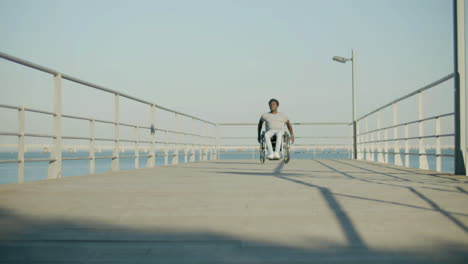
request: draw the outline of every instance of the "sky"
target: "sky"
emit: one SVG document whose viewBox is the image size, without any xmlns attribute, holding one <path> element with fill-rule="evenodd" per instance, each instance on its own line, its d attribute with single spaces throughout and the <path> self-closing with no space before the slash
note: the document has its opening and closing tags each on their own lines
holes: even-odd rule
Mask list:
<svg viewBox="0 0 468 264">
<path fill-rule="evenodd" d="M 0 0 L 0 51 L 55 69 L 61 72 L 171 108 L 215 122 L 257 122 L 262 113 L 268 111 L 267 101 L 276 97 L 280 102 L 279 110 L 287 114 L 292 122 L 351 122 L 351 63 L 343 64 L 332 61 L 333 55 L 351 57 L 351 49 L 356 49 L 357 79 L 357 115 L 361 116 L 378 107 L 453 72 L 453 34 L 452 1 L 446 0 L 262 0 L 136 1 Z M 53 82 L 51 76 L 2 60 L 0 64 L 0 104 L 21 105 L 52 111 Z M 63 112 L 112 120 L 114 98 L 108 94 L 99 93 L 87 87 L 63 82 Z M 449 81 L 424 97 L 426 115 L 453 112 L 453 83 Z M 147 125 L 149 121 L 148 107 L 122 101 L 122 119 Z M 415 104 L 408 103 L 407 109 L 402 105 L 399 115 L 401 119 L 417 116 Z M 15 122 L 15 115 L 1 113 L 0 120 L 6 130 Z M 30 117 L 28 125 L 32 130 L 41 130 L 44 125 Z M 158 111 L 158 120 L 172 119 L 172 115 Z M 76 126 L 70 123 L 63 128 L 73 130 Z"/>
</svg>

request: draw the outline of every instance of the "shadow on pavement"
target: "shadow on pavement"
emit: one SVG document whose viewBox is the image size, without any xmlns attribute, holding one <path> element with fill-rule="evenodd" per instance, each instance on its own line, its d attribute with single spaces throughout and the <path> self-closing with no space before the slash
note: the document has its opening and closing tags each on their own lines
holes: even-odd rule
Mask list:
<svg viewBox="0 0 468 264">
<path fill-rule="evenodd" d="M 260 241 L 254 241 L 219 233 L 198 231 L 132 228 L 121 226 L 114 226 L 92 221 L 69 221 L 57 219 L 37 219 L 16 214 L 12 210 L 0 209 L 2 226 L 0 231 L 2 235 L 0 242 L 0 263 L 142 263 L 331 263 L 465 263 L 468 258 L 468 249 L 452 244 L 441 244 L 439 252 L 380 251 L 369 248 L 353 227 L 352 223 L 333 196 L 325 188 L 320 191 L 339 219 L 349 245 L 340 245 L 324 241 L 321 248 L 307 249 Z M 319 238 L 309 240 L 315 243 Z"/>
</svg>

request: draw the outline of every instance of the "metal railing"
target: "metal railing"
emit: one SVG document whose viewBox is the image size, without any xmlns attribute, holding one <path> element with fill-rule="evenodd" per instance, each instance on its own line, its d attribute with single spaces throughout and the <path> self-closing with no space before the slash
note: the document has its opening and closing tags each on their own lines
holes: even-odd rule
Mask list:
<svg viewBox="0 0 468 264">
<path fill-rule="evenodd" d="M 156 157 L 160 156 L 164 157 L 164 164 L 168 166 L 170 156 L 173 164 L 178 164 L 181 151 L 184 162 L 194 162 L 198 153 L 199 160 L 217 160 L 221 154 L 246 151 L 251 151 L 253 159 L 258 151 L 257 137 L 220 135 L 220 127 L 232 126 L 236 127 L 245 126 L 252 128 L 257 123 L 214 123 L 201 118 L 176 111 L 114 90 L 106 88 L 0 52 L 0 58 L 52 75 L 54 79 L 54 92 L 53 111 L 0 104 L 0 109 L 11 109 L 17 111 L 18 128 L 17 132 L 0 131 L 0 136 L 18 137 L 18 142 L 14 146 L 17 150 L 17 159 L 0 160 L 0 163 L 18 163 L 17 179 L 20 183 L 24 181 L 25 162 L 49 162 L 47 178 L 51 179 L 62 177 L 62 160 L 89 160 L 89 174 L 95 174 L 95 161 L 99 159 L 110 159 L 111 171 L 119 171 L 120 159 L 134 158 L 134 168 L 140 168 L 140 158 L 146 158 L 146 167 L 156 167 Z M 454 157 L 453 154 L 442 153 L 441 137 L 454 137 L 455 133 L 441 133 L 441 119 L 455 116 L 453 112 L 426 117 L 423 114 L 423 93 L 454 78 L 454 74 L 450 74 L 438 80 L 378 108 L 357 119 L 357 158 L 388 163 L 392 154 L 395 165 L 409 166 L 410 155 L 419 155 L 419 168 L 428 169 L 428 156 L 436 156 L 436 171 L 442 171 L 442 157 Z M 113 120 L 107 120 L 62 113 L 62 80 L 67 80 L 114 96 Z M 344 122 L 295 122 L 293 126 L 311 126 L 315 127 L 350 126 L 349 128 L 343 128 L 349 136 L 343 135 L 338 136 L 324 135 L 313 136 L 297 134 L 296 143 L 291 146 L 292 153 L 310 153 L 314 159 L 319 153 L 338 154 L 349 154 L 349 158 L 353 157 L 352 139 L 353 135 L 352 123 Z M 148 106 L 149 125 L 120 122 L 120 105 L 121 97 Z M 52 117 L 54 130 L 52 134 L 28 133 L 25 128 L 26 111 Z M 398 103 L 418 95 L 418 119 L 407 122 L 398 122 Z M 50 153 L 49 158 L 25 158 L 26 147 L 38 146 L 33 144 L 26 144 L 26 137 L 52 139 L 54 143 L 47 145 L 40 145 Z M 62 123 L 64 119 L 82 120 L 88 122 L 89 136 L 62 135 Z M 174 114 L 177 129 L 167 129 L 160 127 L 156 121 L 156 109 Z M 114 137 L 96 137 L 96 127 L 97 123 L 113 126 Z M 62 152 L 68 148 L 89 150 L 89 157 L 62 157 Z M 381 112 L 392 107 L 393 125 L 381 127 Z M 192 131 L 188 132 L 180 130 L 180 116 L 191 120 Z M 435 120 L 435 134 L 424 134 L 425 121 Z M 317 139 L 325 140 L 346 140 L 344 144 L 329 143 L 311 144 L 304 141 Z M 427 153 L 428 145 L 424 143 L 424 139 L 435 138 L 435 153 Z M 120 130 L 124 127 L 133 129 L 133 138 L 125 138 L 120 135 Z M 226 140 L 243 140 L 247 139 L 254 144 L 225 144 Z M 80 144 L 73 146 L 63 144 L 63 140 L 88 141 L 88 144 Z M 418 124 L 418 136 L 409 136 L 409 125 Z M 96 155 L 96 150 L 109 149 L 113 155 L 102 156 Z M 374 116 L 378 127 L 369 131 L 369 121 Z M 418 140 L 418 152 L 410 152 L 416 147 L 409 144 L 409 140 Z M 205 132 L 195 132 L 195 122 L 201 123 Z M 132 149 L 135 155 L 120 155 L 122 149 Z M 102 146 L 97 142 L 112 142 L 113 146 Z M 149 136 L 149 140 L 141 140 L 142 132 Z M 404 136 L 399 136 L 398 132 L 399 128 L 404 128 Z M 180 136 L 191 138 L 190 142 L 182 141 Z M 175 136 L 176 140 L 168 141 L 168 134 Z M 164 154 L 156 154 L 156 144 L 158 148 Z M 393 131 L 391 139 L 388 135 L 389 131 Z M 133 144 L 125 146 L 121 143 Z M 149 154 L 141 154 L 142 151 Z"/>
<path fill-rule="evenodd" d="M 0 104 L 0 109 L 10 109 L 18 111 L 17 117 L 18 125 L 17 132 L 0 131 L 0 136 L 10 136 L 18 138 L 17 144 L 6 145 L 17 149 L 17 159 L 0 160 L 0 163 L 18 163 L 17 182 L 24 183 L 25 167 L 25 162 L 48 162 L 47 179 L 62 178 L 62 162 L 69 160 L 89 160 L 89 173 L 94 174 L 96 170 L 96 160 L 109 158 L 111 171 L 118 171 L 120 167 L 120 159 L 134 159 L 134 168 L 140 168 L 140 158 L 146 158 L 146 167 L 154 167 L 156 163 L 156 157 L 163 156 L 165 165 L 169 165 L 169 157 L 172 157 L 172 164 L 177 164 L 179 160 L 179 154 L 182 152 L 184 162 L 194 162 L 197 152 L 200 160 L 217 160 L 221 152 L 243 149 L 254 150 L 251 154 L 257 154 L 259 145 L 234 145 L 220 144 L 220 140 L 228 139 L 253 138 L 251 137 L 219 137 L 219 126 L 252 126 L 257 124 L 249 123 L 223 123 L 217 124 L 192 115 L 185 114 L 133 96 L 95 84 L 91 83 L 46 67 L 0 52 L 0 58 L 52 75 L 54 79 L 53 86 L 54 92 L 53 111 L 49 111 L 19 106 Z M 62 113 L 62 80 L 67 80 L 114 96 L 113 120 L 98 119 L 93 117 L 66 114 Z M 148 114 L 151 121 L 149 126 L 133 123 L 125 123 L 120 120 L 120 106 L 121 98 L 125 98 L 138 103 L 148 106 Z M 25 128 L 26 112 L 53 117 L 53 134 L 28 133 Z M 315 157 L 317 153 L 351 153 L 350 144 L 296 144 L 292 146 L 293 150 L 313 153 Z M 62 135 L 62 121 L 65 119 L 79 120 L 88 122 L 89 136 Z M 177 129 L 173 130 L 159 127 L 156 121 L 156 109 L 174 113 Z M 200 122 L 204 127 L 205 133 L 186 132 L 180 130 L 180 116 L 192 119 L 192 130 L 194 130 L 194 122 Z M 47 158 L 25 158 L 26 148 L 40 147 L 51 155 Z M 96 124 L 112 125 L 114 137 L 96 137 Z M 87 150 L 90 155 L 78 157 L 62 157 L 63 152 L 67 149 L 74 149 Z M 350 125 L 347 123 L 337 123 L 301 122 L 292 124 L 298 126 L 341 126 Z M 351 139 L 351 136 L 299 136 L 295 139 Z M 45 138 L 53 140 L 52 144 L 26 144 L 26 138 Z M 122 127 L 133 128 L 133 138 L 123 138 L 120 133 Z M 87 144 L 69 145 L 64 144 L 63 140 L 89 141 Z M 120 155 L 123 149 L 133 149 L 135 155 Z M 111 150 L 113 155 L 95 155 L 103 149 Z M 168 141 L 168 133 L 178 136 L 176 141 Z M 141 133 L 148 133 L 151 140 L 141 140 Z M 180 141 L 180 136 L 191 137 L 190 143 Z M 105 146 L 98 144 L 102 142 L 112 142 L 114 146 Z M 159 150 L 163 150 L 165 154 L 156 154 L 156 144 Z M 156 133 L 161 133 L 161 139 L 156 140 Z M 134 144 L 132 147 L 122 145 L 122 143 Z M 142 155 L 141 151 L 149 153 Z M 207 133 L 211 129 L 213 133 Z M 169 153 L 172 148 L 173 154 Z"/>
<path fill-rule="evenodd" d="M 154 167 L 156 163 L 156 157 L 161 155 L 156 153 L 156 144 L 164 146 L 164 164 L 168 165 L 168 157 L 172 156 L 172 163 L 177 164 L 179 160 L 179 152 L 183 151 L 184 162 L 194 162 L 197 151 L 200 160 L 216 159 L 216 123 L 211 122 L 192 115 L 185 114 L 156 104 L 145 100 L 141 99 L 76 78 L 28 61 L 0 52 L 0 58 L 14 62 L 54 76 L 54 93 L 53 112 L 37 109 L 1 104 L 0 108 L 18 110 L 18 132 L 10 132 L 0 131 L 0 136 L 11 136 L 18 137 L 17 150 L 17 159 L 7 160 L 1 160 L 0 163 L 18 163 L 17 181 L 21 184 L 24 180 L 24 170 L 25 162 L 49 162 L 47 179 L 62 178 L 62 160 L 89 160 L 90 175 L 95 173 L 95 159 L 111 159 L 111 171 L 118 171 L 120 158 L 131 158 L 135 160 L 134 167 L 139 168 L 139 158 L 147 158 L 146 167 Z M 62 113 L 62 80 L 66 80 L 92 88 L 110 94 L 114 95 L 114 120 L 102 120 L 91 117 L 68 115 Z M 148 112 L 151 122 L 150 126 L 143 126 L 136 124 L 124 123 L 120 121 L 120 98 L 126 98 L 132 101 L 148 106 Z M 26 133 L 25 128 L 25 118 L 26 112 L 32 112 L 53 117 L 53 134 Z M 50 158 L 30 159 L 25 159 L 26 137 L 37 137 L 53 139 L 53 143 L 49 146 Z M 87 121 L 89 122 L 89 136 L 83 137 L 62 135 L 62 122 L 63 118 Z M 62 143 L 64 139 L 82 140 L 88 141 L 89 157 L 62 157 L 62 150 L 67 147 Z M 156 125 L 156 108 L 174 114 L 177 126 L 176 130 L 163 129 Z M 204 127 L 205 133 L 185 132 L 180 130 L 180 116 L 192 119 L 192 129 L 194 129 L 194 122 L 200 122 Z M 95 129 L 96 123 L 108 124 L 114 127 L 114 137 L 100 138 L 95 137 Z M 105 141 L 114 143 L 112 156 L 95 156 L 97 146 L 96 142 Z M 120 155 L 121 143 L 133 143 L 134 155 Z M 134 128 L 134 138 L 121 138 L 120 133 L 120 127 Z M 143 130 L 150 134 L 150 140 L 140 140 L 139 133 Z M 180 135 L 192 137 L 190 143 L 180 141 Z M 168 134 L 173 134 L 177 136 L 177 140 L 173 142 L 168 141 Z M 156 140 L 156 131 L 164 134 L 163 140 Z M 149 154 L 145 155 L 140 154 L 140 150 L 149 148 Z M 173 149 L 174 153 L 169 155 L 169 149 Z M 150 147 L 141 147 L 145 143 Z M 211 129 L 212 133 L 207 132 Z"/>
<path fill-rule="evenodd" d="M 415 155 L 419 156 L 419 168 L 424 169 L 429 169 L 428 156 L 436 156 L 436 171 L 442 171 L 442 157 L 454 157 L 454 154 L 442 154 L 442 148 L 441 139 L 445 137 L 454 137 L 456 133 L 441 133 L 441 119 L 455 116 L 454 112 L 440 114 L 428 117 L 424 117 L 424 111 L 423 96 L 426 91 L 450 80 L 454 78 L 454 74 L 450 74 L 440 79 L 410 93 L 380 107 L 364 115 L 357 120 L 357 130 L 358 159 L 388 163 L 390 159 L 390 155 L 393 155 L 394 164 L 402 166 L 410 167 L 410 156 Z M 418 96 L 418 119 L 407 122 L 400 123 L 398 116 L 398 104 L 403 101 L 414 96 Z M 392 107 L 392 125 L 381 128 L 381 112 Z M 435 138 L 435 153 L 428 153 L 424 139 Z M 431 120 L 435 120 L 435 130 L 433 134 L 425 135 L 425 123 Z M 409 136 L 409 126 L 413 124 L 418 124 L 418 136 Z M 375 117 L 376 129 L 369 130 L 369 117 Z M 418 140 L 417 152 L 411 152 L 410 150 L 415 148 L 415 146 L 410 146 L 409 140 Z M 404 128 L 404 136 L 399 136 L 399 128 Z M 390 139 L 388 133 L 391 129 L 393 135 Z M 365 131 L 361 132 L 364 127 Z M 403 147 L 404 151 L 400 151 Z M 393 149 L 393 151 L 388 150 Z"/>
</svg>

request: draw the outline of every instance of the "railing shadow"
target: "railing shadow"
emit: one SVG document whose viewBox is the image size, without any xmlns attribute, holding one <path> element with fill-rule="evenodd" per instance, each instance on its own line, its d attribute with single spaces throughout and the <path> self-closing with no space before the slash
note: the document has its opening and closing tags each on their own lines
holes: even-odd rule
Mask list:
<svg viewBox="0 0 468 264">
<path fill-rule="evenodd" d="M 428 204 L 435 210 L 439 212 L 440 214 L 444 216 L 466 233 L 468 233 L 468 227 L 461 222 L 461 221 L 456 218 L 449 212 L 440 207 L 437 203 L 430 199 L 426 196 L 412 187 L 408 187 L 408 190 L 415 194 L 421 199 L 425 201 Z"/>
<path fill-rule="evenodd" d="M 419 174 L 430 176 L 442 179 L 447 180 L 458 182 L 461 182 L 457 179 L 446 177 L 442 177 L 439 175 L 452 175 L 454 174 L 444 173 L 434 173 L 430 171 L 422 172 L 418 171 L 414 169 L 410 170 L 411 169 L 406 169 L 403 167 L 395 165 L 391 165 L 372 161 L 363 161 L 365 160 L 361 161 L 367 164 L 383 168 L 391 169 L 401 171 L 403 171 L 408 173 Z"/>
<path fill-rule="evenodd" d="M 383 183 L 362 179 L 341 171 L 318 160 L 313 160 L 318 163 L 334 172 L 354 180 L 362 181 L 367 183 L 384 185 L 406 189 L 416 194 L 423 200 L 430 205 L 433 209 L 403 203 L 357 196 L 331 192 L 329 188 L 320 186 L 299 180 L 298 178 L 306 174 L 285 172 L 281 171 L 284 167 L 284 163 L 280 162 L 273 172 L 261 172 L 224 171 L 217 171 L 220 173 L 228 173 L 240 175 L 271 176 L 321 190 L 320 191 L 323 197 L 327 202 L 329 208 L 333 211 L 341 226 L 343 231 L 348 239 L 348 242 L 358 247 L 365 247 L 365 244 L 353 226 L 352 222 L 338 202 L 334 197 L 339 196 L 350 198 L 395 205 L 407 207 L 420 210 L 426 210 L 439 212 L 463 231 L 468 233 L 468 229 L 463 223 L 452 215 L 464 216 L 468 216 L 467 214 L 455 212 L 450 212 L 441 208 L 434 202 L 413 188 L 406 186 L 387 183 Z M 425 188 L 438 191 L 444 191 L 458 193 L 457 191 L 453 191 L 437 189 L 422 186 L 421 188 Z M 342 163 L 356 168 L 365 169 L 359 166 L 351 165 L 347 163 Z M 381 174 L 383 173 L 376 172 L 369 170 L 376 174 Z M 339 161 L 332 160 L 336 162 L 341 162 Z M 411 180 L 406 181 L 411 183 Z"/>
<path fill-rule="evenodd" d="M 348 263 L 465 263 L 468 259 L 468 250 L 465 244 L 438 241 L 437 252 L 375 249 L 359 232 L 348 213 L 337 197 L 343 197 L 410 207 L 414 209 L 436 211 L 457 222 L 452 212 L 445 210 L 413 188 L 412 192 L 428 203 L 432 208 L 427 208 L 380 200 L 337 193 L 326 187 L 300 180 L 305 174 L 284 172 L 284 163 L 281 162 L 270 172 L 222 171 L 218 173 L 230 173 L 239 175 L 268 176 L 316 189 L 330 211 L 336 219 L 340 230 L 346 239 L 345 243 L 327 241 L 322 237 L 307 237 L 310 244 L 320 244 L 320 247 L 291 246 L 279 242 L 259 240 L 225 233 L 196 229 L 184 229 L 166 228 L 156 223 L 150 227 L 117 225 L 98 221 L 68 220 L 51 217 L 47 219 L 24 215 L 16 212 L 12 209 L 0 209 L 0 263 L 153 263 L 321 263 L 325 262 Z M 462 222 L 458 221 L 458 227 L 467 232 Z"/>
<path fill-rule="evenodd" d="M 0 263 L 16 264 L 21 263 L 108 263 L 132 264 L 137 263 L 286 263 L 350 263 L 438 263 L 442 260 L 446 263 L 462 263 L 468 259 L 468 250 L 459 244 L 443 243 L 438 246 L 442 250 L 435 255 L 425 252 L 410 252 L 406 250 L 378 250 L 369 248 L 354 228 L 351 221 L 338 202 L 326 188 L 317 187 L 338 218 L 349 243 L 344 245 L 326 241 L 321 238 L 309 237 L 309 243 L 321 243 L 321 248 L 310 249 L 251 239 L 216 232 L 199 230 L 174 230 L 159 228 L 147 228 L 120 226 L 92 221 L 72 221 L 60 219 L 42 219 L 21 215 L 7 209 L 0 210 L 4 224 L 0 230 Z M 13 224 L 21 228 L 14 229 L 6 229 Z"/>
<path fill-rule="evenodd" d="M 328 207 L 332 211 L 339 223 L 342 231 L 344 234 L 350 246 L 358 248 L 367 249 L 368 247 L 354 226 L 351 219 L 348 215 L 345 210 L 337 200 L 334 195 L 329 188 L 324 187 L 309 183 L 285 177 L 284 176 L 281 171 L 285 164 L 281 162 L 275 169 L 273 175 L 278 178 L 289 181 L 315 188 L 319 190 L 322 196 L 327 203 Z"/>
<path fill-rule="evenodd" d="M 370 183 L 388 185 L 388 186 L 401 187 L 406 188 L 406 186 L 395 184 L 389 183 L 385 183 L 373 181 L 360 179 L 356 177 L 351 176 L 348 174 L 338 170 L 330 166 L 324 164 L 323 162 L 317 161 L 318 162 L 323 165 L 332 170 L 348 177 L 352 177 L 355 179 L 368 182 Z M 393 176 L 388 173 L 385 173 L 355 165 L 356 164 L 350 164 L 350 163 L 337 160 L 330 160 L 333 162 L 339 163 L 348 166 L 367 171 L 375 175 L 391 176 Z M 443 189 L 433 187 L 421 186 L 421 188 L 428 189 L 445 192 L 459 193 L 458 191 Z M 432 183 L 418 181 L 416 181 L 412 179 L 407 179 L 404 181 L 408 182 L 422 184 L 424 184 L 435 185 Z M 439 183 L 438 182 L 437 186 L 445 186 Z M 452 188 L 454 186 L 446 186 Z M 407 174 L 410 175 L 410 173 Z"/>
<path fill-rule="evenodd" d="M 439 206 L 433 201 L 426 196 L 425 196 L 412 187 L 390 184 L 392 186 L 404 188 L 409 190 L 414 193 L 420 198 L 430 205 L 434 210 L 440 213 L 448 219 L 457 226 L 464 232 L 468 232 L 468 228 L 460 221 L 456 218 L 449 212 L 443 209 Z M 364 168 L 360 166 L 353 165 L 343 162 L 333 160 L 337 162 L 348 165 L 353 167 L 362 169 L 373 172 L 377 174 L 387 175 L 386 173 L 382 173 Z M 345 173 L 341 172 L 338 170 L 319 161 L 316 161 L 323 165 L 333 170 L 346 176 L 350 176 Z M 385 183 L 381 183 L 379 184 L 390 185 Z M 439 189 L 434 189 L 437 190 L 441 190 Z"/>
</svg>

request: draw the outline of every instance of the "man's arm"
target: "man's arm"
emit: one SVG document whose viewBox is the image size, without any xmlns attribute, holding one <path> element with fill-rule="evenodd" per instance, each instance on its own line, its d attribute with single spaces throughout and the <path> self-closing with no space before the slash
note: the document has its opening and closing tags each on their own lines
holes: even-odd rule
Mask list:
<svg viewBox="0 0 468 264">
<path fill-rule="evenodd" d="M 293 145 L 294 141 L 294 135 L 292 126 L 289 120 L 286 122 L 286 124 L 288 129 L 291 136 L 291 142 Z"/>
<path fill-rule="evenodd" d="M 257 137 L 259 144 L 260 142 L 261 133 L 262 127 L 263 121 L 264 120 L 260 119 L 258 125 L 258 139 Z"/>
</svg>

